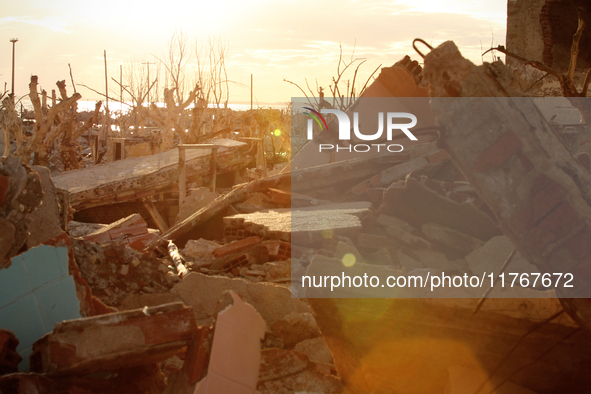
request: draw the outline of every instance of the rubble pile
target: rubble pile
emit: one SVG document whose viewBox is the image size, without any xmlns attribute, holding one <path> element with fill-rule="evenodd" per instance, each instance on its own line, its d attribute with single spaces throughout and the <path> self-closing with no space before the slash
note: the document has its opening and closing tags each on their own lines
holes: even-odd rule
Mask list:
<svg viewBox="0 0 591 394">
<path fill-rule="evenodd" d="M 180 279 L 169 269 L 170 261 L 159 259 L 154 256 L 145 256 L 121 243 L 113 243 L 108 245 L 92 242 L 87 240 L 72 238 L 74 255 L 80 269 L 80 273 L 88 283 L 94 295 L 107 305 L 117 307 L 131 294 L 149 294 L 167 292 Z"/>
<path fill-rule="evenodd" d="M 560 302 L 555 289 L 523 284 L 508 288 L 464 287 L 442 298 L 419 297 L 416 289 L 379 287 L 371 294 L 360 286 L 338 289 L 317 285 L 309 278 L 326 278 L 335 273 L 353 276 L 371 272 L 401 278 L 437 276 L 466 277 L 501 273 L 509 263 L 512 272 L 545 273 L 541 257 L 548 243 L 563 256 L 584 261 L 590 248 L 581 240 L 586 233 L 584 199 L 587 181 L 581 175 L 559 189 L 550 181 L 541 184 L 547 198 L 528 181 L 522 188 L 498 191 L 514 183 L 501 181 L 511 174 L 515 183 L 542 172 L 549 178 L 556 177 L 555 162 L 521 150 L 529 138 L 509 131 L 476 154 L 466 139 L 439 128 L 440 134 L 426 133 L 402 152 L 347 158 L 311 166 L 302 165 L 315 141 L 304 147 L 285 171 L 226 189 L 216 188 L 215 175 L 210 190 L 196 189 L 183 200 L 177 222 L 167 223 L 145 196 L 179 189 L 186 195 L 186 179 L 176 177 L 178 154 L 168 152 L 165 166 L 152 167 L 153 157 L 121 160 L 95 171 L 90 168 L 57 177 L 77 209 L 131 200 L 148 205 L 159 230 L 151 230 L 139 213 L 105 225 L 68 222 L 60 206 L 65 201 L 45 179 L 42 168 L 37 172 L 11 157 L 0 160 L 0 255 L 4 269 L 0 273 L 0 392 L 44 393 L 282 393 L 436 393 L 495 392 L 500 387 L 514 393 L 587 392 L 591 379 L 588 372 L 591 338 L 580 328 L 588 319 L 578 301 Z M 493 73 L 455 58 L 459 70 L 441 79 L 458 83 L 438 85 L 432 62 L 443 64 L 453 50 L 447 42 L 431 52 L 424 76 L 416 63 L 405 58 L 401 66 L 386 69 L 367 92 L 395 91 L 398 86 L 411 86 L 414 96 L 427 96 L 424 81 L 430 81 L 431 95 L 460 95 L 488 78 L 505 75 L 497 64 Z M 552 220 L 579 225 L 557 227 L 561 232 L 545 231 L 542 218 L 559 204 L 584 213 Z M 218 158 L 229 173 L 239 167 L 244 146 L 225 139 L 226 150 Z M 210 173 L 211 154 L 194 153 L 186 163 L 202 182 Z M 482 172 L 499 170 L 510 159 L 528 171 L 505 171 L 492 182 Z M 507 76 L 489 94 L 515 94 L 516 85 Z M 579 175 L 582 168 L 565 157 L 559 164 Z M 514 201 L 520 204 L 521 221 L 507 217 Z M 88 174 L 108 181 L 78 185 Z M 222 235 L 207 228 L 215 221 L 224 227 Z M 130 162 L 144 167 L 136 172 L 126 167 Z M 32 223 L 47 223 L 40 235 Z M 25 316 L 26 324 L 17 323 L 18 312 Z M 332 139 L 328 125 L 322 141 Z M 441 116 L 439 120 L 450 126 L 454 121 Z M 193 236 L 197 229 L 209 239 Z M 440 142 L 458 137 L 454 144 Z M 479 146 L 484 138 L 472 139 Z"/>
</svg>

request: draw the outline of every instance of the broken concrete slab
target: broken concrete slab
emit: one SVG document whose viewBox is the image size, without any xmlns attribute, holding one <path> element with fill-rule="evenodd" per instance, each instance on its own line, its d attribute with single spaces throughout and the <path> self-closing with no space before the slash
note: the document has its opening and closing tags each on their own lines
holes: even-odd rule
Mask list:
<svg viewBox="0 0 591 394">
<path fill-rule="evenodd" d="M 76 374 L 84 375 L 104 371 L 114 371 L 121 368 L 148 365 L 161 361 L 173 355 L 189 343 L 197 329 L 192 309 L 179 303 L 160 306 L 72 320 L 56 324 L 52 332 L 35 342 L 31 359 L 31 371 L 53 375 Z"/>
<path fill-rule="evenodd" d="M 276 321 L 270 325 L 273 335 L 281 339 L 284 348 L 291 349 L 298 343 L 302 341 L 315 338 L 321 335 L 315 320 L 311 313 L 307 312 L 301 313 L 295 312 L 291 312 L 281 319 Z"/>
<path fill-rule="evenodd" d="M 140 214 L 135 213 L 103 227 L 84 237 L 86 239 L 93 242 L 107 243 L 116 240 L 122 240 L 143 235 L 149 235 L 147 224 L 143 219 Z"/>
<path fill-rule="evenodd" d="M 481 247 L 475 250 L 465 257 L 473 274 L 477 275 L 481 275 L 485 272 L 492 273 L 490 272 L 499 273 L 501 268 L 509 256 L 515 248 L 513 244 L 505 235 L 492 238 Z M 506 272 L 520 273 L 539 273 L 539 270 L 532 264 L 522 257 L 521 253 L 518 251 L 512 258 L 507 268 Z"/>
<path fill-rule="evenodd" d="M 473 236 L 484 241 L 502 233 L 490 216 L 469 200 L 465 202 L 458 202 L 450 198 L 446 192 L 442 193 L 438 183 L 429 182 L 425 177 L 414 178 L 409 176 L 403 184 L 393 184 L 386 191 L 384 195 L 384 204 L 380 207 L 379 212 L 398 217 L 406 221 L 416 228 L 421 228 L 424 223 L 433 222 Z"/>
<path fill-rule="evenodd" d="M 198 240 L 189 240 L 185 245 L 185 247 L 182 251 L 183 256 L 187 259 L 193 262 L 198 264 L 210 262 L 213 258 L 213 251 L 221 246 L 218 242 L 204 239 L 200 239 Z"/>
<path fill-rule="evenodd" d="M 293 375 L 302 371 L 309 367 L 309 360 L 303 353 L 296 351 L 292 351 L 275 348 L 271 348 L 262 350 L 262 355 L 259 378 L 259 383 L 277 379 L 286 376 Z"/>
<path fill-rule="evenodd" d="M 414 230 L 412 226 L 405 221 L 396 217 L 383 214 L 380 214 L 376 220 L 375 224 L 384 227 L 396 227 L 401 228 L 407 232 L 411 232 Z"/>
<path fill-rule="evenodd" d="M 465 255 L 484 245 L 484 242 L 471 236 L 441 225 L 436 223 L 429 222 L 424 224 L 421 228 L 428 240 L 436 242 L 454 250 L 463 255 Z"/>
<path fill-rule="evenodd" d="M 77 210 L 124 201 L 135 200 L 172 190 L 173 186 L 179 183 L 178 166 L 179 159 L 178 148 L 149 156 L 128 158 L 103 165 L 77 170 L 68 171 L 52 178 L 56 186 L 69 192 L 70 206 Z M 218 173 L 235 171 L 246 166 L 250 157 L 246 154 L 247 144 L 234 140 L 222 139 L 215 142 L 218 146 L 217 160 L 219 164 Z M 210 151 L 198 149 L 186 151 L 186 160 L 187 182 L 191 182 L 206 179 L 210 176 Z"/>
<path fill-rule="evenodd" d="M 426 268 L 432 268 L 443 271 L 450 271 L 455 268 L 443 253 L 428 249 L 416 249 L 418 250 L 407 251 L 408 254 L 412 254 L 412 257 L 416 258 Z"/>
<path fill-rule="evenodd" d="M 309 359 L 313 362 L 323 364 L 333 364 L 333 359 L 330 350 L 326 344 L 326 341 L 321 337 L 304 340 L 295 345 L 294 350 L 301 352 L 307 355 Z"/>
<path fill-rule="evenodd" d="M 299 245 L 304 245 L 320 241 L 333 235 L 351 236 L 360 231 L 362 227 L 360 218 L 368 214 L 371 203 L 367 202 L 356 202 L 352 203 L 340 203 L 328 204 L 316 207 L 308 207 L 304 208 L 267 210 L 246 214 L 235 215 L 223 218 L 226 224 L 234 227 L 241 226 L 251 233 L 260 235 L 261 237 L 293 242 Z"/>
<path fill-rule="evenodd" d="M 400 242 L 408 246 L 418 248 L 426 248 L 431 249 L 431 244 L 427 240 L 418 236 L 414 235 L 407 231 L 399 227 L 392 226 L 387 228 L 386 229 L 387 233 L 395 239 Z"/>
<path fill-rule="evenodd" d="M 232 300 L 230 305 L 217 314 L 207 376 L 196 385 L 195 394 L 209 394 L 226 393 L 255 394 L 259 373 L 259 367 L 261 358 L 260 347 L 260 342 L 264 335 L 265 329 L 265 322 L 252 305 L 242 301 L 236 293 L 229 291 Z"/>
<path fill-rule="evenodd" d="M 171 289 L 171 293 L 178 295 L 186 305 L 192 306 L 199 325 L 210 325 L 215 315 L 217 303 L 224 291 L 232 290 L 239 295 L 248 303 L 254 306 L 269 326 L 292 312 L 310 312 L 309 308 L 305 302 L 292 297 L 289 289 L 285 287 L 268 283 L 254 283 L 243 280 L 216 276 L 208 276 L 192 272 Z"/>
</svg>

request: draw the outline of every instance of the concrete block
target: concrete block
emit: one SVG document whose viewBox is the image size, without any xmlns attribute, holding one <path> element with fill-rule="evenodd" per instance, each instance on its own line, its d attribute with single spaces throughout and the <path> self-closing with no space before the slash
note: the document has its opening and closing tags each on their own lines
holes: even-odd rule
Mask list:
<svg viewBox="0 0 591 394">
<path fill-rule="evenodd" d="M 171 293 L 178 295 L 185 304 L 192 307 L 199 325 L 210 325 L 215 315 L 217 303 L 224 291 L 231 290 L 241 296 L 245 301 L 254 306 L 269 326 L 292 312 L 302 313 L 311 311 L 306 303 L 296 298 L 292 298 L 289 288 L 269 283 L 255 283 L 240 279 L 233 279 L 217 276 L 208 276 L 193 272 L 184 278 L 171 289 Z"/>
</svg>

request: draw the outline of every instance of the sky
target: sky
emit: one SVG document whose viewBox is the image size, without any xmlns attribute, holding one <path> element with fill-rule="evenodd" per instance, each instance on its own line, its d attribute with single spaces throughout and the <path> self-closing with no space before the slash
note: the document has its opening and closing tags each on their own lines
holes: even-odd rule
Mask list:
<svg viewBox="0 0 591 394">
<path fill-rule="evenodd" d="M 332 77 L 336 76 L 340 46 L 345 59 L 358 58 L 367 60 L 360 68 L 357 80 L 363 83 L 378 66 L 390 66 L 407 54 L 417 60 L 421 60 L 411 47 L 413 38 L 421 38 L 435 46 L 447 40 L 455 41 L 463 55 L 477 64 L 482 62 L 482 51 L 505 42 L 506 20 L 506 0 L 398 0 L 382 1 L 330 0 L 313 2 L 298 0 L 231 0 L 227 1 L 175 0 L 103 0 L 99 2 L 84 0 L 22 0 L 16 1 L 0 0 L 0 90 L 11 89 L 12 38 L 16 38 L 15 95 L 19 97 L 28 93 L 30 75 L 38 75 L 40 87 L 49 91 L 56 88 L 54 82 L 65 79 L 71 95 L 69 64 L 76 84 L 83 84 L 104 93 L 105 87 L 104 51 L 106 50 L 108 76 L 119 80 L 120 66 L 124 65 L 124 78 L 128 76 L 130 64 L 150 63 L 151 80 L 157 72 L 157 63 L 166 55 L 173 33 L 182 31 L 188 39 L 188 53 L 192 55 L 186 67 L 188 77 L 195 73 L 196 65 L 195 52 L 204 50 L 209 37 L 219 38 L 228 44 L 227 68 L 231 102 L 250 102 L 250 75 L 254 74 L 253 94 L 255 103 L 282 103 L 303 95 L 296 87 L 283 80 L 288 79 L 305 88 L 307 78 L 315 91 L 316 80 L 327 92 Z M 85 100 L 98 100 L 99 95 L 81 86 L 76 87 Z M 119 87 L 110 80 L 110 96 L 119 97 Z M 352 79 L 352 72 L 345 74 L 344 79 Z M 491 61 L 489 54 L 484 60 Z"/>
</svg>

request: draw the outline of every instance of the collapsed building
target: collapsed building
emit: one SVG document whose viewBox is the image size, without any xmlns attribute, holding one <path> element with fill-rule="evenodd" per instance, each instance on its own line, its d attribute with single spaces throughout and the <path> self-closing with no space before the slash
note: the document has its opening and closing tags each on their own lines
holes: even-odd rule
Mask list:
<svg viewBox="0 0 591 394">
<path fill-rule="evenodd" d="M 240 174 L 250 149 L 243 140 L 215 138 L 185 153 L 183 148 L 63 173 L 52 178 L 44 167 L 29 167 L 13 156 L 0 161 L 0 295 L 0 392 L 36 393 L 440 393 L 530 393 L 589 392 L 590 344 L 587 288 L 590 230 L 589 168 L 586 164 L 587 128 L 570 129 L 571 118 L 556 109 L 564 104 L 524 99 L 524 67 L 498 62 L 476 66 L 464 58 L 453 42 L 446 42 L 424 54 L 424 68 L 408 57 L 382 71 L 351 111 L 371 115 L 387 96 L 420 119 L 418 139 L 397 153 L 356 154 L 350 150 L 318 154 L 319 144 L 338 144 L 338 122 L 332 121 L 279 172 L 245 182 Z M 394 293 L 388 288 L 369 295 L 349 287 L 336 292 L 328 286 L 315 286 L 312 278 L 324 278 L 336 272 L 353 277 L 372 272 L 404 279 L 447 274 L 454 277 L 500 275 L 506 271 L 543 275 L 555 272 L 576 273 L 575 288 L 521 285 L 503 289 L 492 284 L 435 298 L 406 289 Z M 537 22 L 574 4 L 566 1 L 517 2 L 509 2 L 509 30 L 520 11 Z M 72 221 L 69 210 L 92 212 L 111 211 L 123 205 L 142 208 L 109 224 Z M 560 68 L 547 54 L 545 37 L 540 52 L 533 45 L 519 46 L 508 32 L 507 49 Z M 182 200 L 176 214 L 162 215 L 167 203 L 151 197 L 173 192 Z M 367 130 L 377 127 L 377 118 L 368 116 Z M 558 60 L 563 56 L 558 48 L 548 47 Z"/>
</svg>

